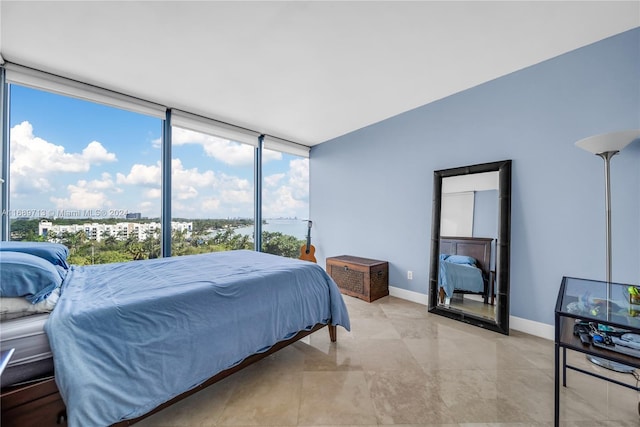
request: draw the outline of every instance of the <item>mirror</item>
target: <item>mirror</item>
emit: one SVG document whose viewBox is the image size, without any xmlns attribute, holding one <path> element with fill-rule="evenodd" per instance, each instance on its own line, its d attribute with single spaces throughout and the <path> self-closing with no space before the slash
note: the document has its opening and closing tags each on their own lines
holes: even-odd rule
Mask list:
<svg viewBox="0 0 640 427">
<path fill-rule="evenodd" d="M 434 171 L 433 205 L 429 297 L 429 311 L 505 334 L 509 334 L 510 221 L 511 201 L 511 160 Z"/>
</svg>

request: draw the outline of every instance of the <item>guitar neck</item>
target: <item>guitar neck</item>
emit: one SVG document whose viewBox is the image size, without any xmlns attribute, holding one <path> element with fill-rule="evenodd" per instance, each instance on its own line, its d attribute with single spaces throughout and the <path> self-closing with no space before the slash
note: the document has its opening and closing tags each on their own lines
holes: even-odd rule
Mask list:
<svg viewBox="0 0 640 427">
<path fill-rule="evenodd" d="M 311 238 L 310 233 L 311 233 L 312 221 L 308 221 L 308 229 L 306 241 L 306 253 L 308 254 L 310 251 L 311 242 Z"/>
</svg>

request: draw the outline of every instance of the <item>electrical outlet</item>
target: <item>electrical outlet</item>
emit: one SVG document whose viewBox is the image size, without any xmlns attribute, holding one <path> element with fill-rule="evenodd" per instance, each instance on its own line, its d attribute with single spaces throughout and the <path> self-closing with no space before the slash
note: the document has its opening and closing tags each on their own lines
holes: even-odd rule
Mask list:
<svg viewBox="0 0 640 427">
<path fill-rule="evenodd" d="M 408 271 L 407 276 L 408 280 L 412 280 L 413 278 L 413 273 L 412 271 Z"/>
</svg>

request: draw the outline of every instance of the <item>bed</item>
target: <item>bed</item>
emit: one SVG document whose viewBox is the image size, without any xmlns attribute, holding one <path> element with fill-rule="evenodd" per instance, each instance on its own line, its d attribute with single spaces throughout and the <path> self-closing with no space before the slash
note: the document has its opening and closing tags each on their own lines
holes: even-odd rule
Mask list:
<svg viewBox="0 0 640 427">
<path fill-rule="evenodd" d="M 336 326 L 350 327 L 348 314 L 338 288 L 322 268 L 313 263 L 251 251 L 232 251 L 216 253 L 83 267 L 69 266 L 60 286 L 60 297 L 50 314 L 41 315 L 53 358 L 56 376 L 13 387 L 4 387 L 2 394 L 2 425 L 52 425 L 66 420 L 70 426 L 128 425 L 205 387 L 327 325 L 332 342 L 336 340 Z M 42 419 L 45 413 L 53 419 Z"/>
<path fill-rule="evenodd" d="M 492 246 L 494 239 L 478 237 L 441 237 L 440 242 L 439 273 L 438 278 L 440 303 L 444 303 L 446 299 L 452 298 L 454 293 L 465 294 L 477 294 L 482 296 L 484 303 L 494 302 L 493 277 L 491 269 L 491 262 Z"/>
</svg>

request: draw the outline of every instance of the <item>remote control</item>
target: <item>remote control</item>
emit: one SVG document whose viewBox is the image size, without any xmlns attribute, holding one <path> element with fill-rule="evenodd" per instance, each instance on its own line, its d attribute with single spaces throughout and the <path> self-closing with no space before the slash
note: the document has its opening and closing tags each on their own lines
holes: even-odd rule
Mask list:
<svg viewBox="0 0 640 427">
<path fill-rule="evenodd" d="M 580 341 L 581 341 L 583 345 L 589 345 L 591 344 L 590 335 L 586 333 L 579 333 Z"/>
</svg>

